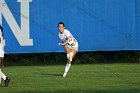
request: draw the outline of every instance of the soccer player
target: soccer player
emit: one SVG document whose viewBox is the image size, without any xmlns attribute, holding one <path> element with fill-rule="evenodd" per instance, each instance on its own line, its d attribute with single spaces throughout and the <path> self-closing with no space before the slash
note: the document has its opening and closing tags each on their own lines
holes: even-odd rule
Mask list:
<svg viewBox="0 0 140 93">
<path fill-rule="evenodd" d="M 59 22 L 58 25 L 58 29 L 60 30 L 59 37 L 60 38 L 62 42 L 61 43 L 57 43 L 59 44 L 57 45 L 64 46 L 65 52 L 67 55 L 67 59 L 68 59 L 65 69 L 63 76 L 63 77 L 67 77 L 66 76 L 71 66 L 72 61 L 78 51 L 78 42 L 77 41 L 70 32 L 69 30 L 65 29 L 65 26 L 63 22 Z M 69 41 L 73 41 L 72 45 L 71 43 L 70 45 Z"/>
<path fill-rule="evenodd" d="M 4 66 L 3 65 L 4 52 L 3 41 L 3 35 L 2 31 L 3 31 L 1 24 L 0 26 L 0 67 Z M 0 84 L 1 82 L 1 77 L 5 82 L 5 87 L 8 87 L 8 85 L 10 81 L 10 79 L 1 71 L 1 67 L 0 69 Z"/>
</svg>

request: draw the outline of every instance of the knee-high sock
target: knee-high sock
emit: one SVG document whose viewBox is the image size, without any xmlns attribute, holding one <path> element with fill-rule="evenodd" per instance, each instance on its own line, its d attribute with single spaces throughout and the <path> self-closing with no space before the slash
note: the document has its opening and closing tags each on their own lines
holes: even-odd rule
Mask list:
<svg viewBox="0 0 140 93">
<path fill-rule="evenodd" d="M 72 65 L 67 63 L 65 68 L 65 72 L 66 74 L 69 70 L 71 66 Z"/>
<path fill-rule="evenodd" d="M 6 80 L 6 76 L 1 70 L 0 68 L 0 78 L 3 78 L 1 79 Z"/>
</svg>

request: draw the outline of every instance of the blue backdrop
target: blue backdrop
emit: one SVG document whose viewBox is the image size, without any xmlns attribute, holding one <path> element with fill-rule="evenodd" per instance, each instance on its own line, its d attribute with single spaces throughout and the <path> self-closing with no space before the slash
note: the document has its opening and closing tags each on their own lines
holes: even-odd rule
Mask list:
<svg viewBox="0 0 140 93">
<path fill-rule="evenodd" d="M 140 50 L 140 42 L 139 44 L 140 38 L 140 0 L 31 0 L 33 1 L 29 3 L 29 14 L 30 19 L 29 21 L 30 33 L 30 37 L 33 41 L 33 45 L 23 46 L 20 45 L 8 24 L 3 15 L 2 19 L 2 23 L 4 31 L 5 45 L 5 49 L 6 53 L 29 53 L 52 52 L 62 52 L 63 48 L 57 45 L 60 40 L 58 37 L 59 29 L 58 31 L 57 24 L 58 22 L 62 21 L 65 23 L 67 30 L 68 28 L 75 37 L 79 43 L 79 51 L 101 51 L 124 50 Z M 15 0 L 5 0 L 6 3 L 12 14 L 19 26 L 20 28 L 21 22 L 21 15 L 26 18 L 27 17 L 20 13 L 20 3 Z"/>
</svg>

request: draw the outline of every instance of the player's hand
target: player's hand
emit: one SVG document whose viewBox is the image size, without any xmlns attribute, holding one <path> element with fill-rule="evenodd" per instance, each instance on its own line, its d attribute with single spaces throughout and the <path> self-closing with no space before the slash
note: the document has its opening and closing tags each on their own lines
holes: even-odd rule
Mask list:
<svg viewBox="0 0 140 93">
<path fill-rule="evenodd" d="M 59 46 L 63 46 L 65 44 L 61 43 L 58 43 Z"/>
</svg>

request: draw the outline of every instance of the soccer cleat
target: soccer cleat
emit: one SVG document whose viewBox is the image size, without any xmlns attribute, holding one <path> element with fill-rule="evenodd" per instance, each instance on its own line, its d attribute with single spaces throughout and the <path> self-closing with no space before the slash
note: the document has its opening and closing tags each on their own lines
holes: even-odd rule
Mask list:
<svg viewBox="0 0 140 93">
<path fill-rule="evenodd" d="M 66 71 L 63 75 L 64 79 L 65 78 L 67 74 Z"/>
<path fill-rule="evenodd" d="M 7 76 L 5 82 L 5 87 L 8 87 L 10 80 Z"/>
</svg>

